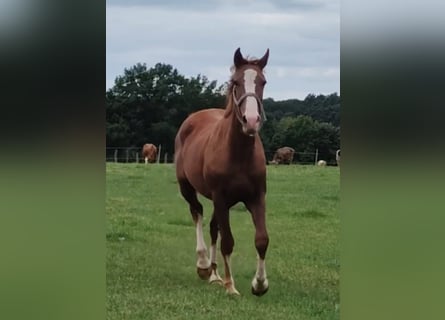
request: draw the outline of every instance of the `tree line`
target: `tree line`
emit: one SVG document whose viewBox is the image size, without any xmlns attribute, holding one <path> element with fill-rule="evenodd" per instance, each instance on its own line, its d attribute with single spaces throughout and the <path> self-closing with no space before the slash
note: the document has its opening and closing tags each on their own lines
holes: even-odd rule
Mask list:
<svg viewBox="0 0 445 320">
<path fill-rule="evenodd" d="M 218 86 L 216 81 L 211 81 L 205 76 L 199 74 L 195 77 L 185 77 L 169 64 L 159 63 L 148 69 L 146 64 L 139 63 L 131 67 L 124 69 L 124 73 L 116 78 L 114 86 L 106 91 L 106 146 L 117 148 L 129 147 L 138 150 L 145 143 L 161 144 L 163 152 L 174 153 L 174 138 L 179 127 L 185 118 L 191 113 L 205 108 L 216 107 L 224 108 L 226 100 L 226 83 Z M 289 146 L 302 153 L 295 156 L 298 161 L 308 162 L 308 157 L 313 160 L 313 156 L 305 153 L 313 153 L 317 149 L 326 161 L 335 161 L 335 152 L 340 146 L 340 98 L 336 93 L 328 95 L 316 95 L 310 94 L 303 100 L 293 99 L 278 101 L 268 98 L 263 100 L 267 119 L 260 133 L 266 151 L 271 152 L 282 146 Z"/>
</svg>

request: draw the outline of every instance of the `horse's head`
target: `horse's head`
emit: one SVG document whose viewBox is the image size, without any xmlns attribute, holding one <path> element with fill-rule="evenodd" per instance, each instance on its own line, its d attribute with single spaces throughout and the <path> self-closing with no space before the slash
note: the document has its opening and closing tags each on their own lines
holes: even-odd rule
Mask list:
<svg viewBox="0 0 445 320">
<path fill-rule="evenodd" d="M 234 55 L 234 71 L 231 79 L 232 85 L 232 93 L 235 113 L 242 126 L 243 133 L 253 137 L 260 129 L 262 124 L 266 118 L 262 102 L 263 96 L 263 92 L 266 81 L 263 70 L 267 63 L 269 54 L 269 48 L 262 58 L 257 60 L 248 60 L 244 58 L 238 48 Z"/>
</svg>

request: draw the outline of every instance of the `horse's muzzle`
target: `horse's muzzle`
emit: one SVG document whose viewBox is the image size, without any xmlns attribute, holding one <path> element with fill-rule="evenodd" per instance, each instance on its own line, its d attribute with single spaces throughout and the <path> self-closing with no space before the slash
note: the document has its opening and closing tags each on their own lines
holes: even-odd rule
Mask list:
<svg viewBox="0 0 445 320">
<path fill-rule="evenodd" d="M 244 133 L 251 136 L 258 132 L 260 128 L 261 119 L 262 118 L 258 115 L 254 116 L 247 116 L 249 117 L 243 116 L 243 129 Z"/>
</svg>

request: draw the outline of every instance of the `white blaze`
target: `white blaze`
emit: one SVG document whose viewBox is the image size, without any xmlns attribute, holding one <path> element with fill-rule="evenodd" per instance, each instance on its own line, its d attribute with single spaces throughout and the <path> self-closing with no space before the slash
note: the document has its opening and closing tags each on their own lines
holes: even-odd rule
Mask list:
<svg viewBox="0 0 445 320">
<path fill-rule="evenodd" d="M 248 69 L 244 71 L 244 82 L 245 92 L 248 93 L 248 92 L 255 93 L 255 80 L 257 76 L 257 71 L 250 69 Z M 257 100 L 253 97 L 247 97 L 246 100 L 246 110 L 245 115 L 247 119 L 251 118 L 255 118 L 255 120 L 258 116 L 258 109 Z"/>
</svg>

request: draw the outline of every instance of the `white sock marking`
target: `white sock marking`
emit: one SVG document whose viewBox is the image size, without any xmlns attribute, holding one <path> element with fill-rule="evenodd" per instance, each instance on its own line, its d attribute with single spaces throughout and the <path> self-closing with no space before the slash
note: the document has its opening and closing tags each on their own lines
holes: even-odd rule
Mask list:
<svg viewBox="0 0 445 320">
<path fill-rule="evenodd" d="M 198 215 L 198 219 L 196 225 L 196 236 L 197 242 L 196 251 L 198 255 L 197 267 L 202 268 L 207 268 L 210 266 L 210 262 L 207 256 L 207 248 L 204 239 L 202 227 L 202 219 L 203 219 L 201 215 Z"/>
<path fill-rule="evenodd" d="M 230 281 L 231 281 L 233 286 L 234 286 L 234 282 L 232 273 L 231 268 L 230 259 L 230 255 L 226 255 L 225 257 L 224 255 L 224 258 L 226 262 L 227 268 L 229 270 L 227 270 L 230 275 Z M 227 280 L 227 272 L 225 276 L 226 282 Z"/>
<path fill-rule="evenodd" d="M 216 263 L 217 255 L 216 257 L 217 252 L 217 248 L 216 244 L 212 244 L 211 246 L 210 253 L 210 257 L 211 263 Z"/>
<path fill-rule="evenodd" d="M 261 281 L 262 280 L 266 279 L 267 275 L 266 276 L 265 260 L 263 259 L 258 258 L 257 265 L 256 278 Z"/>
<path fill-rule="evenodd" d="M 223 281 L 218 273 L 217 269 L 213 269 L 212 267 L 211 275 L 209 279 L 209 282 L 212 283 L 216 282 L 222 284 Z M 216 244 L 212 244 L 210 250 L 210 259 L 212 264 L 216 264 L 217 256 L 217 248 Z"/>
<path fill-rule="evenodd" d="M 231 269 L 230 262 L 230 255 L 225 255 L 224 258 L 226 265 L 227 270 L 226 268 L 224 283 L 226 285 L 230 280 L 231 284 L 229 287 L 226 286 L 227 293 L 239 295 L 239 292 L 236 290 L 234 281 Z M 230 279 L 227 278 L 227 273 L 231 274 L 230 275 Z"/>
<path fill-rule="evenodd" d="M 254 278 L 252 281 L 252 287 L 256 290 L 261 289 L 259 290 L 264 291 L 264 289 L 268 288 L 268 282 L 266 272 L 265 264 L 265 260 L 258 257 L 257 264 L 257 270 Z"/>
</svg>

